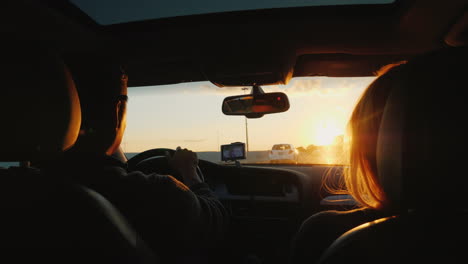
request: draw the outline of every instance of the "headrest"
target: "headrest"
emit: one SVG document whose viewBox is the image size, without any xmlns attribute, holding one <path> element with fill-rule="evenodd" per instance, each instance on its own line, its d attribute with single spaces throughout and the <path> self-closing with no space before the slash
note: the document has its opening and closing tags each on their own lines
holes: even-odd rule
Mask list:
<svg viewBox="0 0 468 264">
<path fill-rule="evenodd" d="M 71 71 L 80 99 L 82 115 L 82 127 L 89 128 L 90 123 L 94 126 L 96 123 L 105 125 L 110 120 L 109 116 L 114 110 L 114 105 L 118 97 L 127 94 L 127 78 L 125 73 L 119 62 L 108 55 L 90 54 L 78 54 L 67 57 L 66 61 Z"/>
<path fill-rule="evenodd" d="M 467 146 L 465 122 L 466 118 L 466 99 L 463 95 L 468 84 L 466 77 L 468 73 L 468 48 L 452 48 L 426 54 L 400 66 L 398 70 L 386 73 L 393 75 L 386 77 L 397 79 L 387 100 L 380 127 L 377 146 L 377 160 L 379 179 L 391 204 L 400 209 L 413 209 L 421 207 L 448 206 L 458 206 L 467 202 L 468 180 L 461 165 L 466 162 L 465 153 Z"/>
<path fill-rule="evenodd" d="M 6 37 L 2 41 L 0 72 L 2 76 L 2 101 L 0 105 L 0 112 L 2 125 L 0 131 L 0 161 L 18 161 L 45 160 L 53 158 L 66 149 L 73 145 L 78 135 L 81 119 L 80 105 L 77 92 L 70 74 L 67 68 L 58 56 L 49 50 L 42 48 L 32 41 Z"/>
</svg>

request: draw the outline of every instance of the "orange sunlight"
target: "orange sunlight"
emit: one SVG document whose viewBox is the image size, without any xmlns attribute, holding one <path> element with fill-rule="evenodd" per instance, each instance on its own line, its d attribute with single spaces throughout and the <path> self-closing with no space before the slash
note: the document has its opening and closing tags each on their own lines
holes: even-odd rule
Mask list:
<svg viewBox="0 0 468 264">
<path fill-rule="evenodd" d="M 318 123 L 312 123 L 309 129 L 306 129 L 310 132 L 308 141 L 312 144 L 318 146 L 322 146 L 329 145 L 333 144 L 337 136 L 344 134 L 344 130 L 338 126 L 338 120 L 330 118 L 329 119 Z"/>
<path fill-rule="evenodd" d="M 339 135 L 340 133 L 336 127 L 330 126 L 324 125 L 326 126 L 319 127 L 316 132 L 315 141 L 317 145 L 329 145 L 333 143 L 335 139 L 335 137 Z"/>
</svg>

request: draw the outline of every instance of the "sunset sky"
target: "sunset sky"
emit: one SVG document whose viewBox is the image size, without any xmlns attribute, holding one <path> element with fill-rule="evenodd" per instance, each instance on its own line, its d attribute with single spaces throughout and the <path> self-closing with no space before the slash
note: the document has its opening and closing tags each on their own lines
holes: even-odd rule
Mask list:
<svg viewBox="0 0 468 264">
<path fill-rule="evenodd" d="M 128 92 L 129 96 L 127 123 L 127 129 L 122 146 L 125 152 L 138 152 L 156 147 L 173 148 L 180 146 L 196 151 L 219 151 L 221 144 L 227 144 L 238 141 L 245 142 L 245 118 L 241 116 L 226 116 L 221 111 L 221 103 L 226 96 L 244 94 L 240 87 L 232 88 L 219 88 L 208 82 L 199 82 L 172 85 L 141 87 L 131 87 Z M 375 77 L 343 78 L 309 77 L 307 78 L 296 78 L 290 81 L 288 85 L 263 87 L 265 92 L 281 91 L 287 93 L 291 105 L 289 111 L 283 113 L 267 115 L 259 119 L 248 119 L 249 151 L 270 150 L 273 144 L 284 143 L 290 143 L 296 147 L 312 145 L 324 145 L 332 143 L 335 137 L 344 133 L 347 121 L 354 106 L 362 92 Z"/>
</svg>

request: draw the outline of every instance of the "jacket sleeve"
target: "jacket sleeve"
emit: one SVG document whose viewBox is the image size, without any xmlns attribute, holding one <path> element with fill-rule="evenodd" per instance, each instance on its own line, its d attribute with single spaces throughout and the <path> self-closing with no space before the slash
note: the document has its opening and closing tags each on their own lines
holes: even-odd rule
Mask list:
<svg viewBox="0 0 468 264">
<path fill-rule="evenodd" d="M 191 187 L 192 192 L 195 194 L 198 205 L 201 224 L 201 230 L 204 230 L 201 235 L 208 245 L 211 243 L 217 244 L 215 243 L 222 240 L 228 227 L 230 217 L 228 212 L 221 202 L 216 196 L 206 183 L 201 183 Z"/>
<path fill-rule="evenodd" d="M 119 203 L 118 207 L 122 208 L 130 218 L 129 220 L 145 242 L 161 250 L 169 251 L 174 250 L 174 255 L 184 251 L 194 251 L 212 247 L 223 237 L 227 227 L 229 217 L 226 210 L 220 201 L 209 188 L 207 184 L 202 183 L 193 186 L 191 190 L 185 185 L 171 176 L 154 174 L 146 175 L 140 172 L 132 172 L 121 178 L 116 189 L 121 193 L 109 195 L 112 197 L 121 197 L 111 202 Z"/>
</svg>

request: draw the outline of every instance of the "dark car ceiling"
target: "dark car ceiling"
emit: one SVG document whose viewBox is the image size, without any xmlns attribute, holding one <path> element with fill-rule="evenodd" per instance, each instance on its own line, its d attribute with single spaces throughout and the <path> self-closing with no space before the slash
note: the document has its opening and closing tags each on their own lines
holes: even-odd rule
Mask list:
<svg viewBox="0 0 468 264">
<path fill-rule="evenodd" d="M 67 1 L 51 0 L 47 1 L 17 0 L 3 6 L 2 31 L 15 31 L 42 40 L 59 49 L 68 57 L 79 56 L 83 54 L 108 54 L 122 61 L 129 75 L 130 86 L 138 86 L 209 80 L 220 86 L 287 83 L 291 77 L 304 76 L 369 76 L 384 65 L 411 57 L 424 52 L 450 45 L 463 45 L 467 43 L 468 21 L 466 16 L 468 0 L 401 0 L 389 5 L 377 5 L 318 7 L 277 9 L 188 16 L 104 26 L 100 26 L 80 10 Z"/>
</svg>

